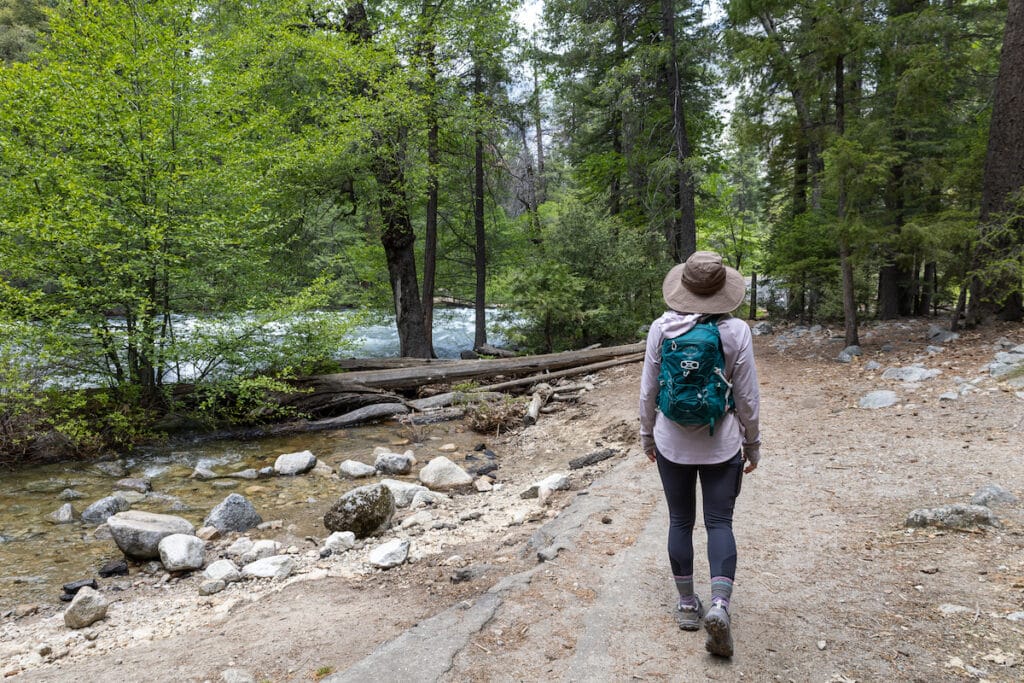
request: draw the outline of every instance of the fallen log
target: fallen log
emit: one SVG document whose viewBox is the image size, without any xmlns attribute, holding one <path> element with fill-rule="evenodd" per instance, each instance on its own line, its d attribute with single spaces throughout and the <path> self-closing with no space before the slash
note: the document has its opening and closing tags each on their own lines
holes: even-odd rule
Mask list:
<svg viewBox="0 0 1024 683">
<path fill-rule="evenodd" d="M 574 367 L 554 372 L 536 374 L 531 376 L 475 388 L 473 391 L 504 391 L 510 389 L 528 386 L 540 382 L 558 378 L 587 373 L 619 365 L 643 360 L 644 352 L 628 355 L 606 361 Z"/>
<path fill-rule="evenodd" d="M 502 398 L 504 394 L 497 392 L 467 392 L 457 391 L 437 395 L 426 398 L 408 401 L 407 405 L 418 411 L 424 411 L 448 406 L 460 403 L 472 403 L 490 400 L 496 400 Z"/>
<path fill-rule="evenodd" d="M 274 426 L 265 430 L 266 435 L 277 435 L 293 433 L 300 433 L 347 428 L 409 413 L 409 408 L 400 403 L 384 403 L 364 407 L 340 416 L 312 421 L 306 421 L 292 422 Z"/>
<path fill-rule="evenodd" d="M 371 388 L 396 390 L 413 388 L 425 384 L 458 381 L 498 375 L 516 375 L 533 374 L 545 371 L 556 371 L 577 366 L 607 361 L 642 352 L 645 348 L 645 342 L 623 346 L 510 358 L 431 363 L 412 367 L 330 374 L 317 376 L 315 381 L 323 390 L 348 391 L 354 385 Z"/>
<path fill-rule="evenodd" d="M 547 384 L 539 384 L 536 388 L 532 398 L 531 402 L 523 419 L 524 426 L 529 426 L 535 424 L 539 418 L 540 411 L 545 405 L 551 394 L 551 387 Z"/>
</svg>

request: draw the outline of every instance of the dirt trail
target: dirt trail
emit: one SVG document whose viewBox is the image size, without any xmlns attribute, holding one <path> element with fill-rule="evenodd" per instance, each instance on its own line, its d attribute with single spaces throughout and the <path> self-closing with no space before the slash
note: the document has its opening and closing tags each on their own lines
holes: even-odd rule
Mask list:
<svg viewBox="0 0 1024 683">
<path fill-rule="evenodd" d="M 734 519 L 740 556 L 734 603 L 735 658 L 727 662 L 706 655 L 702 633 L 682 633 L 673 621 L 674 593 L 664 549 L 667 519 L 655 468 L 640 455 L 634 438 L 638 365 L 606 371 L 584 405 L 552 416 L 501 444 L 512 455 L 501 476 L 518 484 L 539 468 L 554 469 L 601 444 L 627 447 L 629 453 L 598 466 L 554 502 L 563 512 L 525 542 L 534 527 L 452 550 L 478 565 L 492 565 L 471 581 L 452 585 L 443 557 L 363 579 L 325 579 L 300 583 L 231 612 L 220 627 L 126 649 L 116 655 L 64 659 L 13 680 L 95 680 L 112 674 L 119 680 L 219 680 L 223 670 L 238 666 L 268 681 L 310 680 L 334 671 L 333 681 L 366 679 L 374 671 L 392 672 L 392 680 L 499 681 L 565 680 L 772 681 L 1018 681 L 1024 677 L 1024 622 L 1005 618 L 1024 609 L 1024 504 L 998 507 L 1002 529 L 969 532 L 907 531 L 902 524 L 911 509 L 966 502 L 986 483 L 997 483 L 1024 499 L 1023 400 L 989 382 L 957 401 L 939 401 L 939 394 L 955 388 L 953 376 L 978 377 L 994 353 L 992 342 L 1000 336 L 1024 343 L 1020 325 L 967 334 L 930 358 L 925 355 L 924 326 L 904 322 L 865 329 L 863 358 L 847 366 L 832 361 L 842 345 L 821 335 L 801 337 L 780 352 L 777 336 L 757 338 L 757 355 L 762 384 L 763 461 L 745 481 Z M 917 386 L 900 386 L 863 367 L 872 358 L 886 367 L 921 362 L 944 373 Z M 856 399 L 874 389 L 893 389 L 902 397 L 898 406 L 879 410 L 859 410 Z M 554 544 L 562 547 L 554 561 L 538 564 L 535 550 Z M 698 551 L 698 589 L 707 597 L 707 565 Z"/>
</svg>

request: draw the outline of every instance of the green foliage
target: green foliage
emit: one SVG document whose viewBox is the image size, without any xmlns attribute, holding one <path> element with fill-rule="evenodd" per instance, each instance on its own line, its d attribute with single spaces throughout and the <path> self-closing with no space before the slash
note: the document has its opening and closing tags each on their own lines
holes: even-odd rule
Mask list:
<svg viewBox="0 0 1024 683">
<path fill-rule="evenodd" d="M 561 350 L 602 340 L 634 340 L 641 326 L 650 322 L 662 308 L 660 283 L 669 266 L 661 255 L 664 249 L 659 239 L 649 233 L 627 228 L 601 211 L 570 196 L 544 206 L 541 217 L 543 246 L 539 253 L 526 258 L 502 275 L 499 285 L 499 296 L 520 316 L 526 318 L 516 322 L 521 342 L 529 348 L 545 351 Z"/>
</svg>

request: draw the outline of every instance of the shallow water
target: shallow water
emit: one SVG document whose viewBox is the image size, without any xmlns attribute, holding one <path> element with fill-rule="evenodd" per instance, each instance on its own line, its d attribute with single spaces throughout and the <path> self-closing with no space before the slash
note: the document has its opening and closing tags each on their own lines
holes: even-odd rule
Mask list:
<svg viewBox="0 0 1024 683">
<path fill-rule="evenodd" d="M 322 524 L 323 513 L 348 489 L 377 479 L 363 479 L 355 483 L 312 474 L 254 480 L 218 479 L 203 482 L 189 477 L 198 464 L 222 474 L 271 466 L 279 454 L 308 450 L 334 468 L 348 458 L 372 464 L 374 446 L 385 446 L 400 452 L 411 447 L 421 462 L 439 453 L 439 446 L 453 442 L 465 453 L 482 439 L 453 422 L 413 428 L 392 422 L 340 431 L 294 435 L 248 441 L 228 440 L 145 450 L 121 458 L 127 477 L 151 479 L 153 491 L 132 505 L 132 509 L 178 515 L 199 527 L 210 509 L 234 491 L 250 499 L 265 521 L 282 520 L 285 528 L 299 538 L 309 535 L 322 538 L 328 534 Z M 79 522 L 57 525 L 46 518 L 66 502 L 57 497 L 69 487 L 84 496 L 70 502 L 80 514 L 89 504 L 114 492 L 114 485 L 122 476 L 104 472 L 100 463 L 60 463 L 0 474 L 0 612 L 19 604 L 57 604 L 63 583 L 96 576 L 96 571 L 105 561 L 123 557 L 112 540 L 94 537 L 95 526 Z M 280 535 L 282 531 L 268 531 L 267 535 Z"/>
</svg>

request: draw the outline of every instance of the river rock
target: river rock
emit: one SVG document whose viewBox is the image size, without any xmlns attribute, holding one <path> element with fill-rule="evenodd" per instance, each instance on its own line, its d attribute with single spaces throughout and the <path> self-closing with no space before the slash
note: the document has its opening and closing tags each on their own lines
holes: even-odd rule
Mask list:
<svg viewBox="0 0 1024 683">
<path fill-rule="evenodd" d="M 99 576 L 102 578 L 108 578 L 112 576 L 127 576 L 129 572 L 128 566 L 126 561 L 122 559 L 117 559 L 108 561 L 102 565 L 98 571 Z"/>
<path fill-rule="evenodd" d="M 147 479 L 143 478 L 124 478 L 115 483 L 114 488 L 120 490 L 133 491 L 144 494 L 152 490 L 151 482 Z"/>
<path fill-rule="evenodd" d="M 423 467 L 419 474 L 420 481 L 431 490 L 449 490 L 471 486 L 473 482 L 472 476 L 445 456 L 438 456 Z"/>
<path fill-rule="evenodd" d="M 407 451 L 403 454 L 394 453 L 385 451 L 378 453 L 375 459 L 375 469 L 385 474 L 394 474 L 403 475 L 411 472 L 416 460 L 411 451 Z"/>
<path fill-rule="evenodd" d="M 205 541 L 216 540 L 222 536 L 220 530 L 212 526 L 203 526 L 196 531 L 196 536 Z"/>
<path fill-rule="evenodd" d="M 350 459 L 343 462 L 339 465 L 339 474 L 342 476 L 355 479 L 373 476 L 376 472 L 376 468 L 367 464 Z"/>
<path fill-rule="evenodd" d="M 355 534 L 349 531 L 333 532 L 324 542 L 324 548 L 336 553 L 345 551 L 354 547 L 355 543 Z"/>
<path fill-rule="evenodd" d="M 368 557 L 369 562 L 372 566 L 383 569 L 389 569 L 403 564 L 408 558 L 410 543 L 407 539 L 394 539 L 376 547 L 371 550 Z"/>
<path fill-rule="evenodd" d="M 416 487 L 423 490 L 416 491 L 410 504 L 410 508 L 431 507 L 439 506 L 451 502 L 451 498 L 444 494 L 439 492 L 430 491 L 424 487 Z"/>
<path fill-rule="evenodd" d="M 73 596 L 77 594 L 82 589 L 87 587 L 97 591 L 100 588 L 95 578 L 89 578 L 63 584 L 62 589 L 64 593 Z"/>
<path fill-rule="evenodd" d="M 771 324 L 765 321 L 761 321 L 756 324 L 752 327 L 751 331 L 754 336 L 769 335 L 773 333 L 773 328 Z"/>
<path fill-rule="evenodd" d="M 84 510 L 82 514 L 82 520 L 87 523 L 92 524 L 100 524 L 104 522 L 113 515 L 129 510 L 130 505 L 123 496 L 115 495 L 105 497 L 93 503 Z"/>
<path fill-rule="evenodd" d="M 79 500 L 85 498 L 86 494 L 70 488 L 66 488 L 57 496 L 60 501 L 70 501 Z"/>
<path fill-rule="evenodd" d="M 224 552 L 230 557 L 234 557 L 239 558 L 243 555 L 251 550 L 254 545 L 253 541 L 249 538 L 243 536 L 231 544 Z"/>
<path fill-rule="evenodd" d="M 959 338 L 959 334 L 934 324 L 929 326 L 927 337 L 928 341 L 940 344 L 948 343 Z"/>
<path fill-rule="evenodd" d="M 343 495 L 324 516 L 324 526 L 331 531 L 352 531 L 358 539 L 372 535 L 389 527 L 396 509 L 394 496 L 389 488 L 381 483 L 359 487 Z"/>
<path fill-rule="evenodd" d="M 249 550 L 243 553 L 240 557 L 240 561 L 243 565 L 250 564 L 259 560 L 277 555 L 280 553 L 282 545 L 278 542 L 270 539 L 262 539 L 254 542 Z"/>
<path fill-rule="evenodd" d="M 269 578 L 280 580 L 288 577 L 294 569 L 294 561 L 292 557 L 287 555 L 279 555 L 261 559 L 245 565 L 242 569 L 241 574 L 242 578 Z"/>
<path fill-rule="evenodd" d="M 139 511 L 126 511 L 112 516 L 106 521 L 115 542 L 125 555 L 132 559 L 155 559 L 160 557 L 159 544 L 162 539 L 173 534 L 185 534 L 190 535 L 194 533 L 194 526 L 182 517 Z"/>
<path fill-rule="evenodd" d="M 55 524 L 65 524 L 75 522 L 78 515 L 70 502 L 63 504 L 60 508 L 49 515 L 48 520 Z"/>
<path fill-rule="evenodd" d="M 1018 502 L 1017 497 L 1002 487 L 996 484 L 987 484 L 976 492 L 972 498 L 971 503 L 974 505 L 980 505 L 988 507 L 999 504 L 1014 504 Z"/>
<path fill-rule="evenodd" d="M 259 474 L 257 470 L 252 468 L 241 470 L 224 475 L 230 478 L 244 480 L 255 480 L 259 478 Z"/>
<path fill-rule="evenodd" d="M 904 382 L 913 383 L 919 382 L 933 378 L 941 374 L 943 371 L 936 369 L 927 369 L 920 365 L 913 365 L 900 368 L 895 367 L 886 369 L 882 375 L 883 379 L 895 380 Z"/>
<path fill-rule="evenodd" d="M 887 390 L 872 391 L 861 397 L 858 403 L 859 407 L 863 409 L 876 409 L 888 407 L 896 404 L 899 400 L 895 392 Z"/>
<path fill-rule="evenodd" d="M 317 459 L 309 450 L 305 451 L 280 455 L 275 461 L 274 468 L 278 475 L 292 476 L 306 473 L 316 467 Z"/>
<path fill-rule="evenodd" d="M 488 492 L 493 490 L 493 484 L 491 479 L 486 476 L 481 476 L 474 480 L 473 484 L 475 489 L 479 492 Z"/>
<path fill-rule="evenodd" d="M 100 462 L 95 464 L 95 469 L 104 474 L 110 477 L 119 478 L 127 477 L 128 471 L 126 465 L 121 461 L 115 460 L 113 461 Z"/>
<path fill-rule="evenodd" d="M 426 487 L 418 484 L 391 479 L 382 479 L 380 483 L 388 488 L 391 492 L 394 498 L 396 507 L 401 508 L 407 507 L 411 505 L 416 495 L 429 491 Z"/>
<path fill-rule="evenodd" d="M 201 569 L 205 562 L 206 543 L 192 534 L 173 534 L 163 538 L 158 545 L 158 549 L 161 561 L 165 569 L 170 572 L 183 571 L 190 571 Z"/>
<path fill-rule="evenodd" d="M 106 616 L 108 603 L 101 593 L 89 587 L 84 587 L 77 593 L 64 614 L 65 625 L 73 629 L 85 628 L 102 619 Z"/>
<path fill-rule="evenodd" d="M 909 527 L 933 527 L 953 529 L 968 529 L 980 526 L 1000 526 L 999 521 L 990 508 L 978 505 L 951 504 L 929 509 L 918 509 L 913 511 L 908 515 L 905 525 Z"/>
<path fill-rule="evenodd" d="M 433 521 L 433 516 L 430 512 L 423 510 L 412 514 L 404 519 L 400 524 L 401 529 L 409 529 L 417 526 L 421 526 L 425 527 Z"/>
<path fill-rule="evenodd" d="M 217 475 L 209 468 L 198 464 L 190 476 L 195 479 L 202 480 L 211 480 L 217 478 Z"/>
<path fill-rule="evenodd" d="M 263 520 L 254 507 L 243 495 L 233 493 L 228 496 L 210 512 L 204 521 L 204 526 L 214 526 L 223 533 L 231 531 L 243 532 L 260 524 Z"/>
<path fill-rule="evenodd" d="M 222 581 L 226 583 L 236 582 L 241 580 L 241 574 L 238 567 L 231 560 L 225 559 L 221 559 L 212 563 L 204 570 L 203 575 L 204 579 L 212 581 Z"/>
<path fill-rule="evenodd" d="M 227 582 L 220 580 L 208 580 L 203 581 L 200 585 L 198 590 L 199 596 L 208 596 L 216 594 L 227 588 Z"/>
</svg>

